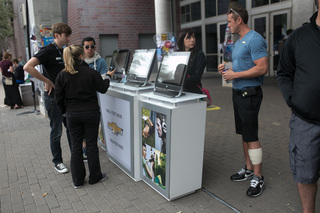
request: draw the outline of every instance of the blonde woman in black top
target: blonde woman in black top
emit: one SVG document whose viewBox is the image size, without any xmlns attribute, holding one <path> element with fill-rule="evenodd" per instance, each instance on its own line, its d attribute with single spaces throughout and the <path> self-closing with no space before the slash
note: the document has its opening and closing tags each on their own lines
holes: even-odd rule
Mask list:
<svg viewBox="0 0 320 213">
<path fill-rule="evenodd" d="M 66 117 L 68 127 L 71 139 L 71 171 L 75 189 L 76 188 L 81 188 L 84 184 L 86 173 L 85 167 L 83 162 L 82 145 L 83 139 L 85 136 L 87 143 L 87 152 L 89 172 L 89 184 L 94 184 L 105 179 L 106 179 L 106 174 L 101 172 L 98 150 L 97 140 L 100 118 L 100 110 L 98 103 L 97 92 L 106 93 L 109 87 L 110 79 L 113 75 L 115 71 L 108 71 L 104 78 L 97 72 L 88 66 L 83 60 L 84 51 L 82 45 L 72 45 L 65 48 L 63 52 L 63 57 L 65 64 L 65 69 L 58 74 L 55 85 L 55 99 L 60 110 Z"/>
</svg>

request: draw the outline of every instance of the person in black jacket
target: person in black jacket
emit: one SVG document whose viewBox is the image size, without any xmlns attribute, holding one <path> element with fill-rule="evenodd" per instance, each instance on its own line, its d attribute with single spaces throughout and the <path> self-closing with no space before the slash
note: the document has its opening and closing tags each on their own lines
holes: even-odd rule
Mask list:
<svg viewBox="0 0 320 213">
<path fill-rule="evenodd" d="M 65 48 L 63 52 L 63 57 L 65 64 L 64 70 L 57 75 L 55 86 L 55 100 L 62 114 L 66 116 L 67 124 L 71 139 L 71 171 L 75 189 L 76 188 L 81 188 L 85 180 L 86 172 L 83 160 L 82 147 L 83 138 L 86 137 L 87 147 L 87 153 L 89 172 L 89 184 L 94 184 L 105 179 L 106 179 L 106 174 L 101 172 L 97 142 L 98 133 L 100 118 L 100 110 L 98 103 L 97 92 L 106 93 L 108 89 L 112 75 L 114 74 L 114 71 L 108 71 L 104 80 L 99 73 L 95 71 L 82 61 L 84 55 L 84 51 L 82 45 L 72 45 Z"/>
<path fill-rule="evenodd" d="M 318 10 L 310 19 L 310 22 L 302 26 L 291 33 L 286 42 L 282 53 L 280 59 L 277 72 L 277 78 L 280 89 L 287 104 L 292 109 L 292 114 L 290 122 L 290 142 L 289 146 L 290 164 L 294 179 L 297 184 L 301 202 L 303 208 L 303 212 L 314 213 L 317 190 L 317 183 L 319 178 L 320 166 L 320 73 L 319 69 L 320 65 L 319 57 L 320 47 L 320 14 L 319 10 L 320 0 L 314 0 Z"/>
<path fill-rule="evenodd" d="M 196 43 L 195 32 L 191 29 L 185 29 L 180 33 L 180 37 L 178 43 L 178 44 L 179 51 L 190 51 L 191 53 L 187 70 L 187 75 L 186 77 L 184 89 L 188 92 L 202 94 L 202 88 L 201 79 L 205 68 L 207 64 L 205 56 L 203 52 L 197 48 Z"/>
<path fill-rule="evenodd" d="M 16 58 L 12 60 L 12 62 L 14 66 L 15 70 L 14 68 L 14 73 L 16 80 L 17 83 L 19 84 L 23 84 L 25 82 L 24 79 L 24 74 L 23 65 L 19 64 L 18 58 L 17 60 Z"/>
</svg>

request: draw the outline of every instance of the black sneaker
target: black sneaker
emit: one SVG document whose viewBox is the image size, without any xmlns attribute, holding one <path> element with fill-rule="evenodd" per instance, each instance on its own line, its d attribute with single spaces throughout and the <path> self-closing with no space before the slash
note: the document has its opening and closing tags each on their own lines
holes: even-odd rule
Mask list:
<svg viewBox="0 0 320 213">
<path fill-rule="evenodd" d="M 67 173 L 68 171 L 68 170 L 64 164 L 62 163 L 58 163 L 60 164 L 56 164 L 55 167 L 56 171 L 58 171 L 60 173 Z"/>
<path fill-rule="evenodd" d="M 250 187 L 248 188 L 247 193 L 246 191 L 247 196 L 252 197 L 256 197 L 262 194 L 262 193 L 266 186 L 263 175 L 261 178 L 255 175 L 254 174 L 253 178 L 250 183 Z"/>
<path fill-rule="evenodd" d="M 252 179 L 252 178 L 254 174 L 252 170 L 247 170 L 245 166 L 244 168 L 242 168 L 235 174 L 230 177 L 231 180 L 234 181 L 242 181 Z"/>
<path fill-rule="evenodd" d="M 107 177 L 106 173 L 102 173 L 102 179 L 101 177 L 100 182 L 105 181 L 103 180 L 107 179 Z"/>
<path fill-rule="evenodd" d="M 82 185 L 74 185 L 74 186 L 75 189 L 79 189 L 83 187 L 83 186 L 86 182 L 86 180 L 84 180 Z"/>
</svg>

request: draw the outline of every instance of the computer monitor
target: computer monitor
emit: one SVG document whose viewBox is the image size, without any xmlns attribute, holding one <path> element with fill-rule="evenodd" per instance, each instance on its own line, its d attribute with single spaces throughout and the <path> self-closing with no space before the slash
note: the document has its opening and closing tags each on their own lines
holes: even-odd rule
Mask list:
<svg viewBox="0 0 320 213">
<path fill-rule="evenodd" d="M 186 76 L 188 63 L 189 62 L 190 52 L 173 52 L 163 56 L 162 60 L 156 80 L 155 84 L 154 93 L 160 95 L 171 97 L 178 97 L 184 94 L 182 93 Z"/>
<path fill-rule="evenodd" d="M 154 63 L 156 56 L 156 49 L 138 49 L 140 50 L 135 50 L 131 64 L 126 77 L 126 84 L 140 86 L 146 86 L 150 77 Z"/>
<path fill-rule="evenodd" d="M 130 51 L 127 49 L 121 49 L 123 50 L 115 51 L 114 51 L 111 64 L 109 65 L 113 68 L 116 68 L 116 70 L 113 77 L 115 79 L 121 79 L 124 71 L 126 75 L 127 74 L 128 68 L 128 64 L 130 56 Z"/>
</svg>

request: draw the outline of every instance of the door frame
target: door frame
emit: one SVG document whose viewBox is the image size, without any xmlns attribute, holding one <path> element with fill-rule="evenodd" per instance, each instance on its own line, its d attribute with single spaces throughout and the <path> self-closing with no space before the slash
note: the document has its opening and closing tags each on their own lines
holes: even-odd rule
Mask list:
<svg viewBox="0 0 320 213">
<path fill-rule="evenodd" d="M 218 64 L 224 63 L 223 62 L 223 52 L 219 51 L 224 47 L 219 45 L 221 45 L 220 41 L 221 41 L 220 35 L 221 35 L 220 29 L 221 25 L 228 25 L 228 22 L 224 21 L 225 22 L 218 22 L 217 25 L 217 38 L 218 52 L 217 57 L 218 55 Z M 224 41 L 224 38 L 223 39 Z"/>
<path fill-rule="evenodd" d="M 273 70 L 274 57 L 275 53 L 273 51 L 274 33 L 273 35 L 274 20 L 274 16 L 277 15 L 283 14 L 287 14 L 287 29 L 290 29 L 291 27 L 291 18 L 290 20 L 291 14 L 291 10 L 289 9 L 285 9 L 281 10 L 273 12 L 267 12 L 255 15 L 252 15 L 251 20 L 251 25 L 253 30 L 255 29 L 254 22 L 255 19 L 265 17 L 266 19 L 266 36 L 267 48 L 269 59 L 269 68 L 268 75 L 275 75 L 275 70 Z"/>
</svg>

